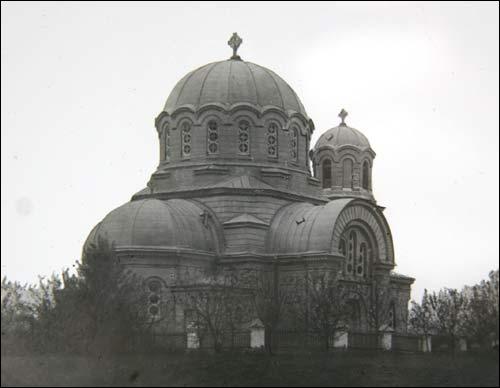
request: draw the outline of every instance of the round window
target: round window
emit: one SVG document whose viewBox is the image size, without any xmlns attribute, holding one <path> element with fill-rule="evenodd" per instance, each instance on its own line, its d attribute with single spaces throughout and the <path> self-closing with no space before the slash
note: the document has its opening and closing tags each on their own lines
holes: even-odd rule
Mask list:
<svg viewBox="0 0 500 388">
<path fill-rule="evenodd" d="M 157 306 L 153 305 L 154 306 L 150 306 L 149 311 L 150 314 L 155 316 L 158 315 L 159 311 L 159 308 Z"/>
<path fill-rule="evenodd" d="M 161 288 L 161 285 L 159 281 L 158 280 L 154 280 L 150 282 L 149 283 L 149 290 L 152 292 L 159 292 Z"/>
</svg>

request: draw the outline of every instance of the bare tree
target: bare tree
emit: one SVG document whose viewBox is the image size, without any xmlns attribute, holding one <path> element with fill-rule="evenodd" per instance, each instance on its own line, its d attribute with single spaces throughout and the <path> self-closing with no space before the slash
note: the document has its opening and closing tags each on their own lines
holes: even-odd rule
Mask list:
<svg viewBox="0 0 500 388">
<path fill-rule="evenodd" d="M 329 271 L 314 275 L 308 274 L 307 279 L 307 300 L 303 305 L 307 310 L 309 329 L 320 334 L 323 339 L 325 350 L 330 349 L 330 339 L 335 339 L 339 333 L 347 330 L 347 324 L 351 315 L 351 310 L 349 302 L 350 289 L 341 280 L 340 273 Z"/>
<path fill-rule="evenodd" d="M 352 291 L 354 293 L 358 295 L 358 299 L 362 301 L 364 305 L 366 313 L 367 322 L 370 328 L 375 332 L 391 327 L 390 317 L 393 312 L 393 298 L 394 294 L 389 285 L 379 281 L 375 281 L 369 288 L 368 292 L 365 292 L 366 286 L 362 285 L 354 285 Z"/>
<path fill-rule="evenodd" d="M 241 321 L 242 304 L 245 297 L 245 291 L 237 286 L 235 279 L 231 276 L 216 274 L 209 274 L 200 280 L 197 284 L 186 286 L 184 290 L 186 307 L 191 311 L 190 324 L 196 331 L 200 340 L 208 333 L 212 339 L 214 350 L 219 353 L 222 350 L 225 332 L 231 333 L 231 341 L 233 345 L 235 331 Z"/>
<path fill-rule="evenodd" d="M 273 271 L 267 272 L 260 272 L 256 277 L 254 283 L 253 300 L 254 310 L 264 326 L 265 330 L 265 347 L 269 354 L 273 354 L 273 336 L 281 320 L 285 303 L 288 297 L 288 291 L 283 287 L 279 287 L 277 276 L 276 267 Z"/>
</svg>

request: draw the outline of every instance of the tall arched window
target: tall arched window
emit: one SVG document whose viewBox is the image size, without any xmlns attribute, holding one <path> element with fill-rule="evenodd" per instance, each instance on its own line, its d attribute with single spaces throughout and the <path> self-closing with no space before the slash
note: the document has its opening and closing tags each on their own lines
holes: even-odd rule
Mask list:
<svg viewBox="0 0 500 388">
<path fill-rule="evenodd" d="M 184 121 L 181 126 L 182 148 L 181 147 L 182 157 L 189 157 L 191 154 L 191 125 L 188 121 Z"/>
<path fill-rule="evenodd" d="M 391 302 L 389 309 L 388 320 L 388 326 L 394 330 L 396 329 L 396 323 L 397 325 L 396 318 L 396 311 L 394 302 Z"/>
<path fill-rule="evenodd" d="M 272 122 L 273 123 L 270 123 L 267 129 L 267 153 L 268 157 L 275 158 L 277 158 L 278 154 L 278 126 L 276 123 Z"/>
<path fill-rule="evenodd" d="M 362 188 L 368 190 L 369 188 L 369 166 L 368 161 L 364 161 L 362 169 Z"/>
<path fill-rule="evenodd" d="M 349 234 L 348 244 L 347 251 L 347 272 L 348 274 L 352 274 L 355 270 L 355 264 L 357 253 L 357 239 L 356 232 L 352 230 Z"/>
<path fill-rule="evenodd" d="M 361 329 L 361 310 L 359 302 L 356 300 L 352 299 L 347 302 L 348 308 L 348 321 L 349 329 L 352 331 L 357 331 Z"/>
<path fill-rule="evenodd" d="M 343 160 L 343 188 L 352 188 L 352 181 L 353 167 L 353 163 L 351 159 L 347 158 Z"/>
<path fill-rule="evenodd" d="M 360 245 L 359 250 L 359 258 L 357 262 L 356 271 L 356 276 L 366 277 L 365 270 L 367 259 L 367 247 L 366 243 L 362 242 Z"/>
<path fill-rule="evenodd" d="M 298 157 L 298 129 L 295 125 L 290 130 L 290 157 L 292 161 L 297 161 Z"/>
<path fill-rule="evenodd" d="M 207 129 L 207 153 L 210 154 L 217 154 L 219 150 L 219 146 L 218 139 L 219 139 L 218 132 L 218 124 L 215 120 L 211 120 L 208 122 Z"/>
<path fill-rule="evenodd" d="M 250 151 L 250 135 L 249 130 L 250 126 L 248 122 L 244 120 L 239 122 L 238 139 L 239 143 L 238 144 L 238 150 L 240 154 L 245 155 L 249 155 Z"/>
<path fill-rule="evenodd" d="M 332 185 L 332 161 L 329 159 L 325 159 L 322 164 L 322 187 L 325 188 L 330 188 Z"/>
</svg>

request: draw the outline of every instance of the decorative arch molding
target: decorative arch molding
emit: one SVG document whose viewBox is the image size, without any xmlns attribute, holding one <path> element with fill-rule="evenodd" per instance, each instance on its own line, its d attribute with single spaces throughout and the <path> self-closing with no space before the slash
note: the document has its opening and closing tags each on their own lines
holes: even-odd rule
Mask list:
<svg viewBox="0 0 500 388">
<path fill-rule="evenodd" d="M 201 125 L 205 120 L 205 116 L 213 114 L 218 116 L 223 124 L 231 124 L 239 115 L 247 115 L 255 127 L 263 126 L 268 117 L 273 117 L 280 121 L 280 125 L 283 130 L 288 130 L 292 124 L 296 124 L 300 130 L 301 135 L 306 136 L 310 136 L 312 130 L 307 120 L 299 114 L 292 114 L 288 115 L 279 109 L 274 107 L 265 107 L 260 110 L 248 104 L 235 104 L 229 109 L 221 104 L 211 104 L 195 109 L 191 106 L 184 106 L 177 109 L 174 113 L 170 115 L 166 112 L 161 112 L 155 120 L 155 126 L 158 130 L 165 120 L 169 121 L 172 129 L 175 129 L 182 118 L 187 117 L 192 121 L 194 125 Z"/>
<path fill-rule="evenodd" d="M 142 284 L 144 288 L 147 288 L 150 283 L 154 281 L 158 281 L 164 289 L 168 288 L 169 287 L 167 284 L 166 280 L 162 277 L 155 275 L 151 275 L 153 276 L 149 276 L 143 279 Z"/>
<path fill-rule="evenodd" d="M 208 111 L 201 115 L 197 118 L 197 119 L 195 123 L 203 127 L 207 125 L 210 120 L 214 120 L 218 122 L 219 125 L 223 125 L 225 123 L 225 119 L 224 115 L 217 111 Z"/>
<path fill-rule="evenodd" d="M 230 122 L 236 126 L 237 127 L 241 121 L 246 121 L 250 124 L 250 128 L 256 129 L 254 128 L 263 126 L 262 125 L 262 120 L 261 120 L 256 116 L 252 114 L 247 111 L 238 111 L 234 113 L 233 113 L 230 118 Z"/>
<path fill-rule="evenodd" d="M 353 167 L 360 163 L 359 155 L 354 154 L 351 152 L 343 152 L 337 154 L 339 163 L 341 164 L 347 159 L 351 159 L 353 163 Z"/>
<path fill-rule="evenodd" d="M 263 124 L 266 129 L 269 124 L 273 123 L 277 124 L 281 131 L 286 125 L 287 123 L 287 118 L 283 117 L 283 115 L 277 114 L 274 112 L 267 112 L 262 118 L 262 120 Z"/>
<path fill-rule="evenodd" d="M 332 160 L 333 163 L 338 163 L 338 161 L 335 156 L 332 150 L 327 152 L 323 152 L 319 157 L 319 158 L 312 160 L 317 163 L 320 164 L 324 161 L 322 160 L 328 159 Z"/>
<path fill-rule="evenodd" d="M 370 168 L 370 170 L 373 166 L 373 159 L 365 156 L 361 160 L 361 166 L 364 162 L 368 162 L 368 164 Z"/>
<path fill-rule="evenodd" d="M 326 144 L 328 145 L 323 145 L 319 147 L 314 150 L 315 154 L 318 154 L 323 151 L 330 150 L 340 157 L 345 152 L 351 153 L 352 155 L 356 155 L 356 160 L 361 160 L 363 157 L 363 155 L 369 155 L 372 159 L 375 158 L 376 154 L 371 148 L 360 149 L 360 148 L 350 145 L 335 146 Z"/>
<path fill-rule="evenodd" d="M 302 128 L 309 127 L 309 119 L 299 112 L 289 111 L 286 112 L 281 109 L 274 106 L 268 106 L 258 107 L 252 104 L 244 103 L 238 103 L 228 106 L 224 104 L 214 103 L 209 103 L 198 107 L 191 104 L 184 105 L 179 107 L 172 112 L 168 112 L 162 111 L 157 117 L 156 121 L 166 115 L 174 119 L 181 113 L 189 113 L 196 117 L 206 110 L 217 110 L 226 114 L 230 115 L 239 110 L 245 110 L 253 112 L 259 119 L 268 112 L 274 112 L 282 116 L 287 121 L 293 119 L 299 120 Z"/>
<path fill-rule="evenodd" d="M 287 131 L 288 131 L 295 127 L 299 130 L 300 135 L 304 136 L 308 136 L 309 134 L 307 128 L 307 124 L 295 117 L 290 118 L 286 123 L 286 125 L 283 129 Z"/>
<path fill-rule="evenodd" d="M 184 121 L 189 121 L 193 127 L 194 126 L 197 125 L 196 121 L 192 114 L 187 113 L 183 111 L 181 115 L 180 113 L 175 119 L 173 118 L 169 118 L 171 124 L 170 126 L 172 130 L 176 130 Z"/>
<path fill-rule="evenodd" d="M 366 205 L 359 201 L 353 201 L 341 211 L 335 222 L 332 237 L 331 247 L 332 251 L 339 254 L 338 249 L 343 232 L 349 227 L 349 225 L 356 221 L 360 222 L 366 225 L 374 235 L 377 249 L 377 254 L 373 263 L 381 262 L 390 264 L 394 263 L 394 253 L 391 233 L 386 221 L 382 214 L 368 205 Z"/>
<path fill-rule="evenodd" d="M 376 154 L 375 153 L 371 148 L 361 148 L 350 145 L 340 145 L 342 146 L 335 147 L 335 150 L 340 153 L 344 152 L 345 151 L 351 151 L 359 155 L 362 154 L 368 154 L 372 156 L 374 158 Z"/>
</svg>

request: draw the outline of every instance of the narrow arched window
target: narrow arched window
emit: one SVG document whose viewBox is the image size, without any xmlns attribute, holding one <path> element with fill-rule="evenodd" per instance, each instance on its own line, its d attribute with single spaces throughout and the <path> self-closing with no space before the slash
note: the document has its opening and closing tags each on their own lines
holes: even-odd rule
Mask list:
<svg viewBox="0 0 500 388">
<path fill-rule="evenodd" d="M 364 242 L 360 244 L 359 251 L 359 258 L 357 262 L 356 271 L 356 275 L 363 277 L 365 276 L 365 272 L 367 257 L 367 247 L 365 243 Z"/>
<path fill-rule="evenodd" d="M 343 160 L 343 188 L 352 188 L 352 181 L 353 167 L 353 163 L 351 159 L 347 158 Z"/>
<path fill-rule="evenodd" d="M 388 317 L 388 326 L 394 330 L 396 329 L 397 320 L 396 322 L 396 310 L 394 302 L 393 301 L 390 305 Z"/>
<path fill-rule="evenodd" d="M 191 124 L 186 121 L 182 123 L 181 128 L 182 146 L 181 150 L 182 154 L 182 157 L 189 157 L 191 154 L 191 136 L 192 138 L 191 129 Z"/>
<path fill-rule="evenodd" d="M 219 145 L 218 140 L 219 142 L 218 129 L 218 124 L 215 120 L 211 120 L 208 122 L 207 129 L 207 153 L 210 154 L 217 154 L 219 150 Z"/>
<path fill-rule="evenodd" d="M 273 122 L 274 123 L 270 123 L 267 129 L 267 153 L 268 157 L 275 158 L 277 158 L 278 154 L 278 126 L 277 124 Z"/>
<path fill-rule="evenodd" d="M 355 232 L 352 230 L 349 234 L 348 244 L 347 251 L 347 273 L 351 275 L 354 271 L 355 262 L 356 258 L 357 246 L 357 237 Z"/>
<path fill-rule="evenodd" d="M 249 155 L 250 151 L 250 135 L 249 130 L 250 126 L 248 122 L 249 121 L 242 120 L 244 121 L 240 121 L 239 125 L 238 134 L 238 148 L 239 154 L 244 155 Z"/>
<path fill-rule="evenodd" d="M 351 300 L 347 302 L 348 314 L 348 319 L 349 327 L 352 331 L 356 331 L 360 329 L 361 321 L 361 310 L 359 302 L 356 300 Z"/>
<path fill-rule="evenodd" d="M 369 188 L 369 166 L 368 161 L 364 161 L 362 169 L 362 188 L 368 190 Z"/>
<path fill-rule="evenodd" d="M 296 126 L 293 126 L 290 130 L 289 134 L 290 136 L 290 157 L 292 161 L 297 161 L 298 157 L 298 130 Z"/>
<path fill-rule="evenodd" d="M 332 161 L 329 159 L 325 159 L 322 164 L 322 187 L 325 188 L 330 188 L 332 185 Z"/>
</svg>

